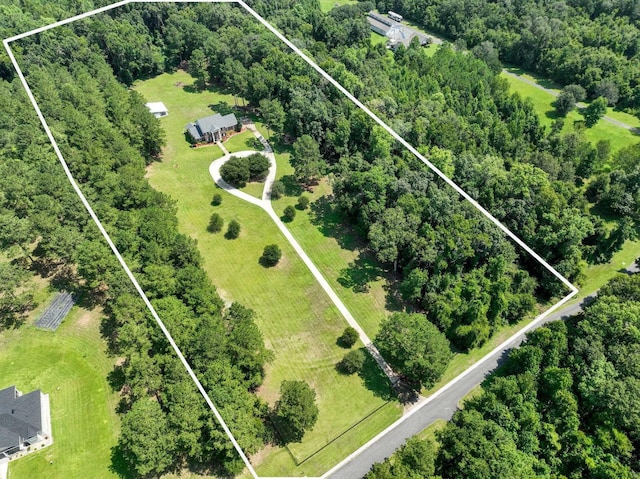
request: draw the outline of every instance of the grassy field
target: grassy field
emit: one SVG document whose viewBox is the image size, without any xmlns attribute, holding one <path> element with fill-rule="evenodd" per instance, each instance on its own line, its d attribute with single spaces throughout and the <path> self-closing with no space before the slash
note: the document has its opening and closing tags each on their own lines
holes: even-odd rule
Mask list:
<svg viewBox="0 0 640 479">
<path fill-rule="evenodd" d="M 339 6 L 347 4 L 355 4 L 358 2 L 355 0 L 319 0 L 321 10 L 324 12 L 328 12 L 336 6 Z"/>
<path fill-rule="evenodd" d="M 56 333 L 39 330 L 29 324 L 15 330 L 3 331 L 0 335 L 0 388 L 16 385 L 24 394 L 38 388 L 50 396 L 52 428 L 54 444 L 50 447 L 11 463 L 9 474 L 11 479 L 55 478 L 64 479 L 83 479 L 89 477 L 112 478 L 127 477 L 126 472 L 114 470 L 112 459 L 112 448 L 116 445 L 119 426 L 119 420 L 115 413 L 118 395 L 113 392 L 106 379 L 115 361 L 105 353 L 106 346 L 99 333 L 99 312 L 74 307 Z M 46 302 L 31 316 L 35 318 Z"/>
<path fill-rule="evenodd" d="M 555 97 L 549 93 L 533 86 L 520 79 L 502 73 L 503 77 L 509 81 L 512 90 L 518 92 L 521 96 L 531 98 L 543 126 L 550 126 L 558 117 L 553 104 Z M 628 130 L 605 121 L 601 120 L 593 127 L 585 130 L 585 136 L 595 144 L 601 140 L 610 140 L 613 153 L 621 148 L 637 143 L 640 139 L 637 135 Z M 609 107 L 607 115 L 636 127 L 640 127 L 640 120 L 623 112 L 617 112 Z M 583 116 L 575 109 L 567 115 L 563 131 L 568 132 L 574 130 L 574 122 L 583 120 Z M 558 86 L 533 77 L 529 74 L 523 74 L 526 79 L 537 81 L 546 88 L 553 88 Z M 519 75 L 523 73 L 520 69 L 508 69 Z"/>
<path fill-rule="evenodd" d="M 275 352 L 275 359 L 268 367 L 266 380 L 258 393 L 272 404 L 277 398 L 280 382 L 285 379 L 305 379 L 316 390 L 320 412 L 318 423 L 302 442 L 288 447 L 263 451 L 253 459 L 261 475 L 320 475 L 346 455 L 399 417 L 401 412 L 397 404 L 387 402 L 387 388 L 373 365 L 365 381 L 356 376 L 350 377 L 337 374 L 335 365 L 345 353 L 335 342 L 347 324 L 265 212 L 215 187 L 208 173 L 209 163 L 223 154 L 217 147 L 190 149 L 184 140 L 182 132 L 187 121 L 211 113 L 210 105 L 233 105 L 232 96 L 216 91 L 208 91 L 196 94 L 178 84 L 190 85 L 194 82 L 185 72 L 165 74 L 135 86 L 150 101 L 163 101 L 169 109 L 169 115 L 161 120 L 169 138 L 163 161 L 152 165 L 148 174 L 151 185 L 177 199 L 180 230 L 197 240 L 204 259 L 204 266 L 225 301 L 238 301 L 254 309 L 267 346 Z M 222 234 L 206 233 L 207 220 L 214 211 L 219 213 L 227 223 L 234 218 L 241 224 L 242 232 L 237 240 L 225 240 Z M 278 244 L 284 253 L 278 266 L 266 269 L 257 262 L 265 246 L 272 243 Z M 211 198 L 217 191 L 223 195 L 223 203 L 219 207 L 210 206 Z"/>
</svg>

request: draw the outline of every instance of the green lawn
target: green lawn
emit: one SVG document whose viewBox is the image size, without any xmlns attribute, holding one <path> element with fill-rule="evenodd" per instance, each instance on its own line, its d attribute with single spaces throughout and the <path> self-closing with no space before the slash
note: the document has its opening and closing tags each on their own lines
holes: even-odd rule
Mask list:
<svg viewBox="0 0 640 479">
<path fill-rule="evenodd" d="M 358 2 L 355 0 L 319 0 L 321 10 L 324 12 L 328 12 L 336 6 L 341 6 L 347 4 L 355 4 Z"/>
<path fill-rule="evenodd" d="M 558 118 L 553 105 L 555 99 L 553 95 L 533 86 L 518 78 L 503 74 L 501 75 L 509 81 L 512 91 L 520 92 L 521 96 L 531 98 L 543 126 L 550 126 L 554 120 Z M 612 153 L 624 147 L 637 143 L 640 139 L 637 135 L 626 129 L 617 126 L 601 119 L 594 127 L 585 130 L 585 136 L 595 144 L 601 140 L 611 140 Z M 640 120 L 623 112 L 618 112 L 609 108 L 607 115 L 634 126 L 640 127 Z M 568 114 L 565 120 L 564 131 L 568 132 L 574 130 L 574 122 L 583 120 L 582 114 L 575 110 Z M 558 86 L 533 77 L 529 74 L 523 74 L 525 78 L 539 82 L 543 86 L 551 89 Z M 508 69 L 514 73 L 521 74 L 521 69 Z"/>
<path fill-rule="evenodd" d="M 151 185 L 177 199 L 180 230 L 197 240 L 204 259 L 204 266 L 224 300 L 236 300 L 254 309 L 267 346 L 275 352 L 275 359 L 268 367 L 265 383 L 259 390 L 259 395 L 272 404 L 277 398 L 280 382 L 285 379 L 302 379 L 308 381 L 317 393 L 320 413 L 317 425 L 300 444 L 292 444 L 286 449 L 269 449 L 258 454 L 253 460 L 261 476 L 320 475 L 400 416 L 401 410 L 393 403 L 386 403 L 386 389 L 377 376 L 377 367 L 372 365 L 366 383 L 361 378 L 338 375 L 334 366 L 346 352 L 335 343 L 347 324 L 266 213 L 262 210 L 217 188 L 209 176 L 208 169 L 211 161 L 223 155 L 218 147 L 192 149 L 186 144 L 182 132 L 187 121 L 212 112 L 206 105 L 222 103 L 234 104 L 231 96 L 213 90 L 195 94 L 188 88 L 174 86 L 179 82 L 189 86 L 194 82 L 185 72 L 163 75 L 137 84 L 136 88 L 149 101 L 163 101 L 169 109 L 169 115 L 161 120 L 167 134 L 168 144 L 164 153 L 164 160 L 151 166 L 148 175 Z M 226 240 L 222 233 L 210 234 L 205 231 L 208 220 L 214 210 L 222 216 L 226 223 L 235 218 L 243 229 L 238 240 Z M 277 243 L 284 253 L 278 266 L 266 269 L 257 262 L 265 245 Z M 220 192 L 224 200 L 217 208 L 210 205 L 214 192 Z M 258 127 L 266 137 L 265 129 L 258 123 Z"/>
<path fill-rule="evenodd" d="M 112 466 L 112 448 L 116 445 L 119 426 L 119 420 L 115 413 L 118 395 L 112 392 L 106 378 L 113 368 L 114 360 L 105 353 L 106 346 L 99 333 L 99 313 L 74 307 L 56 333 L 39 330 L 28 324 L 16 330 L 10 330 L 0 333 L 0 389 L 15 384 L 24 394 L 38 388 L 50 396 L 52 428 L 54 444 L 50 447 L 11 463 L 9 474 L 10 479 L 57 478 L 66 479 L 94 477 L 107 478 L 128 477 L 113 471 Z"/>
<path fill-rule="evenodd" d="M 246 130 L 241 133 L 232 135 L 228 140 L 224 142 L 225 147 L 231 154 L 241 151 L 253 150 L 260 151 L 264 150 L 261 144 L 251 131 Z"/>
</svg>

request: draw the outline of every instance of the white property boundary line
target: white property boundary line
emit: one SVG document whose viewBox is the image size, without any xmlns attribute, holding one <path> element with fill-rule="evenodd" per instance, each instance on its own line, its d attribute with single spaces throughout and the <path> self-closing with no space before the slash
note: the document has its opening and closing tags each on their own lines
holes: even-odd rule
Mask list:
<svg viewBox="0 0 640 479">
<path fill-rule="evenodd" d="M 3 40 L 3 44 L 51 143 L 68 179 L 137 291 L 215 416 L 253 477 L 257 479 L 257 474 L 206 391 L 147 297 L 75 180 L 41 111 L 9 44 L 15 41 L 104 12 L 132 3 L 238 3 L 309 65 L 341 92 L 400 143 L 412 153 L 515 242 L 540 263 L 569 289 L 570 293 L 517 333 L 513 335 L 473 365 L 437 391 L 423 402 L 422 406 L 426 405 L 462 379 L 471 371 L 478 367 L 517 337 L 537 326 L 547 315 L 561 306 L 578 293 L 578 289 L 519 238 L 405 140 L 297 47 L 242 0 L 124 0 L 53 23 Z M 416 407 L 348 457 L 322 476 L 326 477 L 356 456 L 374 442 L 408 418 L 421 407 Z"/>
</svg>

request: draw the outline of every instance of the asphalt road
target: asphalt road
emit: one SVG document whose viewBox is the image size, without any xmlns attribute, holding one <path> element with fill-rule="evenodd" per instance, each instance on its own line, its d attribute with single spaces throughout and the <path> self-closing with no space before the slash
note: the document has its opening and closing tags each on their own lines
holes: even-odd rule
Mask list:
<svg viewBox="0 0 640 479">
<path fill-rule="evenodd" d="M 496 352 L 477 368 L 468 371 L 463 380 L 458 381 L 431 401 L 424 403 L 405 415 L 402 422 L 385 432 L 359 453 L 326 474 L 323 478 L 332 479 L 347 479 L 362 478 L 370 469 L 374 463 L 381 462 L 401 446 L 411 437 L 419 433 L 438 419 L 449 420 L 456 410 L 459 401 L 484 380 L 507 356 L 510 350 L 520 345 L 524 339 L 525 332 L 515 337 L 502 349 Z M 574 315 L 582 310 L 583 301 L 565 307 L 551 314 L 539 323 L 537 327 L 554 320 Z"/>
</svg>

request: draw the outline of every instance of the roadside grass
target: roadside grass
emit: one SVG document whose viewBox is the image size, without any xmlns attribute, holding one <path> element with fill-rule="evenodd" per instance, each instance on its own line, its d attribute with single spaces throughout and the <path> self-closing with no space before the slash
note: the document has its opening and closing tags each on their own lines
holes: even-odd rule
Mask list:
<svg viewBox="0 0 640 479">
<path fill-rule="evenodd" d="M 188 86 L 194 82 L 185 72 L 163 75 L 137 84 L 136 89 L 150 101 L 163 101 L 169 109 L 169 115 L 161 120 L 167 134 L 168 143 L 164 153 L 164 160 L 151 166 L 147 175 L 152 186 L 174 198 L 177 203 L 180 230 L 198 241 L 198 247 L 204 258 L 204 267 L 225 301 L 238 301 L 256 311 L 258 324 L 264 336 L 267 347 L 274 351 L 275 359 L 268 365 L 266 380 L 257 393 L 272 405 L 277 398 L 281 381 L 287 379 L 303 379 L 316 390 L 319 413 L 318 424 L 305 437 L 302 443 L 292 444 L 286 449 L 278 448 L 266 454 L 259 453 L 254 463 L 261 475 L 284 476 L 319 475 L 402 415 L 396 403 L 387 403 L 388 386 L 337 373 L 335 365 L 346 352 L 335 343 L 347 324 L 303 263 L 264 211 L 217 188 L 210 177 L 208 169 L 211 162 L 223 155 L 218 147 L 189 149 L 182 134 L 186 122 L 208 112 L 206 105 L 229 100 L 230 96 L 213 90 L 195 94 L 174 85 L 179 81 Z M 226 224 L 234 218 L 242 227 L 239 239 L 227 240 L 222 233 L 210 234 L 205 231 L 208 220 L 214 210 L 222 216 Z M 264 268 L 258 261 L 264 247 L 272 243 L 279 244 L 284 256 L 276 267 Z M 215 192 L 223 196 L 222 205 L 215 207 L 209 205 Z M 349 429 L 379 407 L 378 411 L 356 427 Z M 376 366 L 372 366 L 368 376 L 375 375 Z M 309 456 L 313 456 L 299 467 L 295 466 Z M 349 431 L 334 442 L 335 438 L 345 431 Z M 258 124 L 260 131 L 266 136 L 263 126 Z"/>
<path fill-rule="evenodd" d="M 613 255 L 612 260 L 605 264 L 589 265 L 585 272 L 585 278 L 580 286 L 580 290 L 576 297 L 572 302 L 581 300 L 598 290 L 614 277 L 620 274 L 626 274 L 622 271 L 633 263 L 635 259 L 640 257 L 640 239 L 626 241 L 621 249 Z"/>
<path fill-rule="evenodd" d="M 129 477 L 125 469 L 113 470 L 120 464 L 117 460 L 112 463 L 112 449 L 117 443 L 119 420 L 115 412 L 119 394 L 113 392 L 106 379 L 114 364 L 114 359 L 106 354 L 106 345 L 99 332 L 100 311 L 86 311 L 76 305 L 56 332 L 39 330 L 30 324 L 0 333 L 0 388 L 16 385 L 24 394 L 38 388 L 50 396 L 52 431 L 54 442 L 52 446 L 10 463 L 9 476 L 13 479 L 26 479 L 46 477 L 52 479 L 83 479 L 88 477 L 117 478 Z M 31 320 L 39 315 L 41 307 L 31 315 Z M 53 296 L 47 287 L 38 292 L 46 291 Z"/>
<path fill-rule="evenodd" d="M 521 96 L 530 98 L 543 126 L 550 127 L 554 120 L 559 118 L 553 105 L 555 97 L 549 93 L 533 86 L 518 78 L 503 74 L 503 78 L 507 79 L 513 91 L 518 92 Z M 594 144 L 601 140 L 610 140 L 612 153 L 624 147 L 632 145 L 640 141 L 640 137 L 629 130 L 619 127 L 602 119 L 593 127 L 584 129 L 584 136 Z M 636 127 L 640 127 L 640 120 L 623 112 L 619 112 L 609 108 L 607 115 Z M 575 131 L 574 122 L 583 120 L 583 116 L 575 109 L 564 118 L 563 132 Z M 528 74 L 523 74 L 520 69 L 510 68 L 508 70 L 514 73 L 521 74 L 527 78 L 537 82 L 542 86 L 549 88 L 557 86 L 550 82 L 535 78 Z"/>
<path fill-rule="evenodd" d="M 441 430 L 447 425 L 448 421 L 442 419 L 438 419 L 429 426 L 415 436 L 416 437 L 421 440 L 431 440 L 437 447 L 439 444 L 436 437 L 436 433 Z"/>
</svg>

